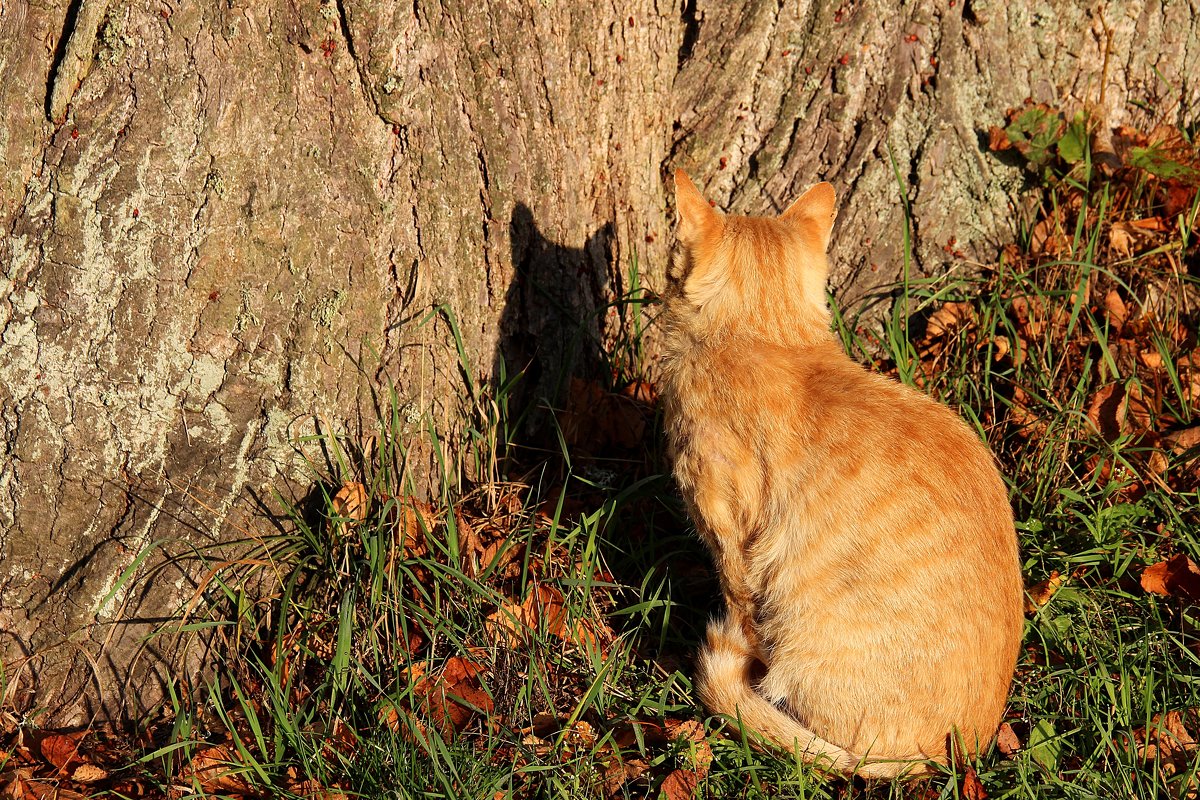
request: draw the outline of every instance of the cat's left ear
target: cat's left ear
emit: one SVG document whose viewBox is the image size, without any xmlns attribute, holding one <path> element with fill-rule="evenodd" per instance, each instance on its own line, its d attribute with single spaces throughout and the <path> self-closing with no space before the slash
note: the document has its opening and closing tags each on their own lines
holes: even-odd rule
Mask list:
<svg viewBox="0 0 1200 800">
<path fill-rule="evenodd" d="M 722 214 L 716 211 L 683 170 L 679 169 L 675 173 L 675 183 L 676 205 L 679 216 L 678 239 L 686 244 L 692 244 L 704 237 L 719 232 L 723 224 Z"/>
<path fill-rule="evenodd" d="M 829 243 L 836 211 L 835 207 L 836 195 L 834 188 L 830 183 L 824 182 L 815 185 L 789 206 L 779 218 L 791 222 L 806 220 L 815 227 L 822 251 L 827 250 Z"/>
</svg>

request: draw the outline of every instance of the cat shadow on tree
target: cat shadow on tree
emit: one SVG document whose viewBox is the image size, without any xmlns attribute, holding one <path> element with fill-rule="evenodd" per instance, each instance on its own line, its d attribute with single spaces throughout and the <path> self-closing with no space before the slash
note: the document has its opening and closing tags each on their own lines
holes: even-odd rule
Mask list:
<svg viewBox="0 0 1200 800">
<path fill-rule="evenodd" d="M 601 313 L 609 282 L 608 265 L 611 260 L 613 228 L 608 223 L 588 237 L 582 248 L 556 244 L 542 233 L 529 207 L 519 202 L 512 212 L 509 229 L 514 276 L 505 297 L 492 373 L 498 390 L 507 383 L 512 427 L 510 444 L 519 448 L 556 449 L 551 412 L 564 409 L 570 397 L 571 380 L 603 381 L 606 360 L 601 341 Z"/>
<path fill-rule="evenodd" d="M 608 223 L 591 234 L 581 248 L 556 243 L 543 232 L 529 207 L 519 202 L 513 210 L 509 228 L 514 276 L 505 298 L 492 374 L 496 391 L 509 399 L 505 470 L 509 477 L 527 482 L 543 500 L 556 500 L 561 487 L 565 487 L 564 517 L 587 513 L 618 497 L 617 511 L 600 540 L 604 558 L 618 584 L 629 587 L 627 603 L 656 598 L 664 603 L 639 625 L 645 655 L 685 669 L 719 593 L 709 559 L 685 518 L 665 461 L 652 388 L 638 385 L 620 365 L 621 355 L 607 350 L 605 333 L 639 310 L 620 301 L 628 292 L 622 265 L 614 263 L 613 226 Z M 714 603 L 696 603 L 696 597 L 713 598 Z"/>
</svg>

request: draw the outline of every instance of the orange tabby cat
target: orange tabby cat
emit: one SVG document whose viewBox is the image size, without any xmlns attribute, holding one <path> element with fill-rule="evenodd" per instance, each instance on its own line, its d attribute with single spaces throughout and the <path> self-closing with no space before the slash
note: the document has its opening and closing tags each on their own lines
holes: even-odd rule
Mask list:
<svg viewBox="0 0 1200 800">
<path fill-rule="evenodd" d="M 835 193 L 828 182 L 813 187 L 777 218 L 725 216 L 713 209 L 681 170 L 675 176 L 681 250 L 674 293 L 668 300 L 667 428 L 676 476 L 700 534 L 715 556 L 727 607 L 725 618 L 711 623 L 698 665 L 698 692 L 710 711 L 729 716 L 776 744 L 835 770 L 883 778 L 928 770 L 927 760 L 945 763 L 950 752 L 973 754 L 990 742 L 1000 722 L 1020 643 L 1023 593 L 1012 515 L 1002 480 L 985 445 L 952 411 L 910 388 L 864 369 L 845 354 L 831 332 L 825 292 Z"/>
</svg>

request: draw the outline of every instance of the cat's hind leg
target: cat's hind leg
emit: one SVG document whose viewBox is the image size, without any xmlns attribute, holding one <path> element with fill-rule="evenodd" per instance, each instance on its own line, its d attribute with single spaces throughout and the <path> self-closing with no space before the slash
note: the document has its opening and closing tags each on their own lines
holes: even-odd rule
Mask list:
<svg viewBox="0 0 1200 800">
<path fill-rule="evenodd" d="M 728 616 L 710 621 L 706 642 L 699 655 L 696 674 L 696 685 L 702 701 L 711 712 L 728 717 L 746 730 L 756 733 L 769 743 L 829 771 L 843 774 L 856 773 L 866 777 L 893 778 L 903 774 L 915 775 L 927 770 L 924 764 L 901 761 L 882 761 L 868 762 L 821 738 L 795 718 L 769 701 L 757 691 L 752 681 L 752 671 L 757 661 L 756 651 L 736 617 Z"/>
</svg>

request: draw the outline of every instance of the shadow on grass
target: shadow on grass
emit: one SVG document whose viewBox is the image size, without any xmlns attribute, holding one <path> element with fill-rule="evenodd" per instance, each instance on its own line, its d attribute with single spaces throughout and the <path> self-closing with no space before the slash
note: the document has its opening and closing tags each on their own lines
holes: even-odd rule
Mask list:
<svg viewBox="0 0 1200 800">
<path fill-rule="evenodd" d="M 719 606 L 719 589 L 707 554 L 691 528 L 669 474 L 670 470 L 661 442 L 660 418 L 652 398 L 637 390 L 640 376 L 630 374 L 629 366 L 606 347 L 605 330 L 642 311 L 641 298 L 632 297 L 634 279 L 623 280 L 622 265 L 613 264 L 613 229 L 609 223 L 588 237 L 582 248 L 552 242 L 535 219 L 530 207 L 518 203 L 509 224 L 515 278 L 507 291 L 493 375 L 523 375 L 510 412 L 514 418 L 508 474 L 520 475 L 543 500 L 560 492 L 565 495 L 564 511 L 573 517 L 602 507 L 608 510 L 598 545 L 616 584 L 628 587 L 620 599 L 629 606 L 643 606 L 643 611 L 610 620 L 637 636 L 639 654 L 690 674 L 692 657 L 709 615 Z"/>
</svg>

